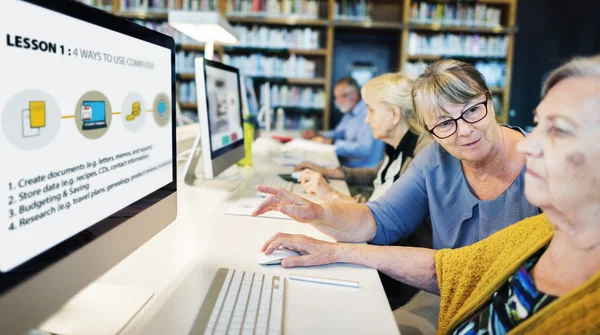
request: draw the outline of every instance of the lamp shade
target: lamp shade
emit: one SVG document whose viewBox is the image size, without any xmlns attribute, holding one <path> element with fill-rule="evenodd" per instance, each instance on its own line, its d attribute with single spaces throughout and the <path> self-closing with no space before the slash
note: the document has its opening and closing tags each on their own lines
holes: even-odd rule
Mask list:
<svg viewBox="0 0 600 335">
<path fill-rule="evenodd" d="M 180 10 L 170 10 L 168 16 L 168 22 L 170 26 L 196 40 L 202 42 L 217 42 L 223 44 L 235 44 L 238 40 L 236 32 L 233 28 L 219 13 L 215 12 L 184 11 Z"/>
</svg>

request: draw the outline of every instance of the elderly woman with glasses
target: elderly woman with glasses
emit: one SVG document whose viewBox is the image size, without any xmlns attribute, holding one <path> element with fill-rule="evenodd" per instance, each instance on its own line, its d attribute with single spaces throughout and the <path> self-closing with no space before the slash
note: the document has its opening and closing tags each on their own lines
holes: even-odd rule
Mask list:
<svg viewBox="0 0 600 335">
<path fill-rule="evenodd" d="M 425 130 L 432 134 L 435 141 L 423 149 L 404 173 L 382 197 L 365 204 L 316 204 L 278 188 L 257 186 L 260 191 L 272 194 L 252 214 L 259 215 L 268 211 L 277 210 L 299 221 L 308 223 L 338 241 L 349 242 L 368 242 L 381 245 L 389 245 L 409 235 L 430 216 L 432 226 L 434 249 L 455 248 L 472 244 L 515 222 L 540 213 L 539 208 L 530 204 L 524 196 L 525 155 L 516 151 L 517 144 L 526 136 L 520 128 L 501 125 L 497 122 L 490 92 L 482 76 L 472 65 L 454 60 L 442 60 L 431 65 L 414 83 L 412 94 L 417 119 Z M 418 255 L 411 255 L 412 259 L 406 259 L 404 249 L 391 247 L 386 255 L 390 269 L 414 260 Z M 288 262 L 284 265 L 301 265 Z M 402 278 L 399 272 L 395 278 Z"/>
<path fill-rule="evenodd" d="M 600 334 L 600 191 L 600 168 L 600 56 L 586 58 L 577 58 L 557 69 L 549 76 L 542 90 L 543 99 L 537 108 L 534 121 L 538 124 L 531 135 L 519 143 L 518 151 L 526 156 L 525 195 L 534 204 L 540 207 L 545 213 L 518 222 L 470 246 L 456 249 L 433 250 L 395 247 L 405 252 L 385 251 L 388 247 L 324 242 L 301 236 L 275 236 L 263 246 L 267 254 L 280 247 L 298 250 L 303 255 L 285 259 L 283 266 L 319 264 L 335 262 L 352 262 L 380 269 L 420 288 L 440 295 L 441 301 L 437 334 L 461 335 L 472 334 Z M 425 119 L 425 123 L 434 134 L 444 136 L 453 132 L 453 127 L 443 122 L 458 122 L 456 133 L 460 134 L 465 118 L 476 122 L 485 111 L 476 112 L 481 104 L 477 98 L 464 109 L 440 105 L 440 116 L 446 120 Z M 415 102 L 420 101 L 423 86 L 416 85 Z M 482 127 L 476 142 L 489 141 Z M 440 125 L 449 131 L 442 134 L 435 130 Z M 461 157 L 477 157 L 472 151 L 467 155 L 463 152 Z M 470 139 L 460 143 L 472 144 L 474 140 Z M 467 166 L 462 163 L 467 179 Z"/>
</svg>

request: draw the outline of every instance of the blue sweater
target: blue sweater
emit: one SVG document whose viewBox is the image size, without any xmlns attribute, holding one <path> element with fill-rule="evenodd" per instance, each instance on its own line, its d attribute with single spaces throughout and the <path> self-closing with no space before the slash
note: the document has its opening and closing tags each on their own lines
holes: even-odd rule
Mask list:
<svg viewBox="0 0 600 335">
<path fill-rule="evenodd" d="M 372 132 L 369 125 L 364 122 L 367 114 L 367 109 L 364 101 L 360 101 L 350 112 L 344 114 L 341 120 L 335 129 L 323 133 L 322 135 L 326 137 L 335 140 L 333 144 L 336 149 L 336 153 L 342 165 L 353 168 L 373 168 L 377 166 L 382 159 L 384 150 L 384 142 L 374 139 Z"/>
<path fill-rule="evenodd" d="M 524 177 L 526 169 L 524 168 L 507 190 L 496 199 L 484 201 L 480 200 L 471 192 L 470 187 L 463 173 L 460 161 L 445 150 L 435 141 L 422 150 L 413 161 L 411 165 L 382 197 L 366 204 L 373 213 L 377 226 L 376 236 L 370 243 L 384 245 L 389 245 L 409 235 L 423 222 L 426 217 L 430 215 L 433 232 L 433 245 L 435 249 L 456 248 L 473 244 L 512 224 L 540 213 L 539 208 L 530 204 L 524 194 Z M 526 134 L 521 128 L 509 127 L 521 132 Z"/>
</svg>

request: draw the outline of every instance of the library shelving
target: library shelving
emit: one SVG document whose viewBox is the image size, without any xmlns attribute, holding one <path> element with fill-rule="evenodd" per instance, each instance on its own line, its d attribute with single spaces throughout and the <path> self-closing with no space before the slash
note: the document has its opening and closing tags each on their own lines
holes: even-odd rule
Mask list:
<svg viewBox="0 0 600 335">
<path fill-rule="evenodd" d="M 244 73 L 247 69 L 240 65 L 251 66 L 257 62 L 272 62 L 280 71 L 272 73 L 254 73 L 256 67 L 246 74 L 254 80 L 256 94 L 260 95 L 260 86 L 266 82 L 275 85 L 323 90 L 325 99 L 324 107 L 302 106 L 282 106 L 287 114 L 316 118 L 314 123 L 324 130 L 329 128 L 332 88 L 333 54 L 336 31 L 355 30 L 375 35 L 384 30 L 397 32 L 399 49 L 396 67 L 386 71 L 402 70 L 417 75 L 431 62 L 448 57 L 474 63 L 487 79 L 497 107 L 497 117 L 502 122 L 508 122 L 514 41 L 517 30 L 515 23 L 518 0 L 281 0 L 144 0 L 140 1 L 118 0 L 87 0 L 82 1 L 139 22 L 153 22 L 148 25 L 164 32 L 176 34 L 166 24 L 168 9 L 201 10 L 219 11 L 244 37 L 244 43 L 232 46 L 215 45 L 215 54 L 221 61 L 230 62 Z M 182 58 L 202 55 L 204 46 L 184 37 L 176 47 Z M 178 86 L 194 83 L 195 77 L 189 66 L 177 74 Z M 185 110 L 195 110 L 196 104 L 180 97 L 180 107 Z M 287 71 L 291 63 L 293 71 Z M 307 68 L 308 73 L 300 73 Z M 136 8 L 129 4 L 136 3 Z"/>
</svg>

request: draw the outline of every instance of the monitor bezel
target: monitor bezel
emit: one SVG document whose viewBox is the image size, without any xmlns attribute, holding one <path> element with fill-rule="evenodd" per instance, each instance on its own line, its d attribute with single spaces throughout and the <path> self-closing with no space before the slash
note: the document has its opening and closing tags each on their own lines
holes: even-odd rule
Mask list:
<svg viewBox="0 0 600 335">
<path fill-rule="evenodd" d="M 34 278 L 41 273 L 59 263 L 73 253 L 85 247 L 124 223 L 174 194 L 177 190 L 176 137 L 175 106 L 176 92 L 175 77 L 175 43 L 173 38 L 96 8 L 72 1 L 64 0 L 57 0 L 50 2 L 43 0 L 19 0 L 28 3 L 91 24 L 171 50 L 171 104 L 172 176 L 172 181 L 151 193 L 127 206 L 43 252 L 7 272 L 0 272 L 0 298 Z M 28 271 L 32 268 L 36 270 L 17 280 L 8 277 L 14 277 L 16 273 Z M 49 256 L 52 260 L 48 263 Z M 41 262 L 46 265 L 40 266 Z M 158 201 L 147 201 L 150 199 Z M 173 219 L 176 215 L 176 210 Z"/>
<path fill-rule="evenodd" d="M 241 128 L 243 129 L 243 117 L 242 94 L 242 87 L 241 85 L 239 69 L 225 64 L 204 58 L 203 61 L 204 89 L 208 125 L 208 139 L 210 143 L 210 153 L 211 161 L 230 152 L 239 147 L 244 145 L 244 138 L 245 134 L 242 133 L 242 135 L 240 139 L 215 151 L 212 150 L 213 146 L 212 139 L 212 130 L 210 126 L 210 114 L 208 90 L 208 85 L 206 85 L 207 75 L 206 67 L 209 66 L 230 72 L 235 73 L 237 78 L 240 121 Z"/>
</svg>

